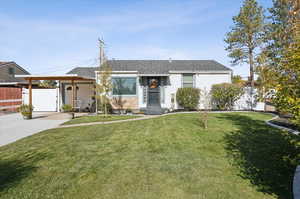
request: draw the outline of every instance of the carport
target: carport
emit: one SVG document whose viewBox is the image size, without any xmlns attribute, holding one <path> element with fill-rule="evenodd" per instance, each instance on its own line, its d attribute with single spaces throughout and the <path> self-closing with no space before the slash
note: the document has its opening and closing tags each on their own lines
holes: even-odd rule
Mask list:
<svg viewBox="0 0 300 199">
<path fill-rule="evenodd" d="M 16 77 L 21 77 L 28 81 L 29 99 L 29 105 L 33 105 L 32 102 L 32 85 L 33 81 L 38 80 L 45 80 L 64 81 L 68 81 L 71 83 L 72 91 L 71 95 L 72 101 L 71 105 L 72 103 L 73 110 L 75 107 L 75 103 L 77 96 L 76 87 L 76 83 L 84 81 L 88 81 L 92 83 L 93 84 L 95 84 L 95 79 L 90 77 L 79 76 L 76 74 L 68 74 L 64 75 L 16 75 Z"/>
</svg>

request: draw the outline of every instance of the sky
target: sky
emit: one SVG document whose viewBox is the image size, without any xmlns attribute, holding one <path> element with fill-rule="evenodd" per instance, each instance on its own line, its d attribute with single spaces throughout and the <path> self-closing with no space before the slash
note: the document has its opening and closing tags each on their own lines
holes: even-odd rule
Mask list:
<svg viewBox="0 0 300 199">
<path fill-rule="evenodd" d="M 232 67 L 225 48 L 224 37 L 232 25 L 232 17 L 238 13 L 243 0 L 147 0 L 143 1 L 123 0 L 42 0 L 1 0 L 0 13 L 0 61 L 14 61 L 33 74 L 63 74 L 78 66 L 84 67 L 97 66 L 99 53 L 98 42 L 99 37 L 104 39 L 106 56 L 110 59 L 169 59 L 178 60 L 187 59 L 203 60 L 213 59 L 233 69 L 234 73 L 245 77 L 249 74 L 248 65 L 236 66 Z M 271 7 L 271 0 L 257 0 L 265 8 Z"/>
</svg>

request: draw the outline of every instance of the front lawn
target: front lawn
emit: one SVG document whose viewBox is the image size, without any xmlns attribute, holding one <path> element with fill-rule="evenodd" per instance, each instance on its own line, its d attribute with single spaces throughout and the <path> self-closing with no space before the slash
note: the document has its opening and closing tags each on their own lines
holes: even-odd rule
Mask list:
<svg viewBox="0 0 300 199">
<path fill-rule="evenodd" d="M 295 167 L 299 161 L 296 157 L 300 152 L 295 142 L 299 142 L 299 138 L 285 132 L 266 126 L 264 121 L 272 116 L 258 113 L 223 113 L 210 115 L 209 130 L 203 130 L 199 123 L 199 115 L 195 113 L 171 115 L 152 119 L 120 123 L 48 130 L 0 148 L 0 198 L 11 199 L 65 198 L 70 199 L 102 198 L 143 199 L 167 198 L 238 199 L 244 198 L 252 199 L 291 198 L 291 183 Z"/>
<path fill-rule="evenodd" d="M 62 124 L 65 125 L 76 124 L 83 123 L 100 122 L 114 121 L 119 120 L 133 119 L 134 118 L 140 117 L 142 116 L 132 115 L 108 115 L 108 117 L 104 117 L 103 115 L 97 115 L 93 116 L 86 116 L 76 117 L 76 118 L 71 120 L 64 123 Z"/>
</svg>

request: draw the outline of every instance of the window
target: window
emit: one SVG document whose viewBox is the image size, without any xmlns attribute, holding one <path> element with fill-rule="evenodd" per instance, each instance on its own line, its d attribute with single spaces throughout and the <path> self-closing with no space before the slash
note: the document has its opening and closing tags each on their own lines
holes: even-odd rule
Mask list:
<svg viewBox="0 0 300 199">
<path fill-rule="evenodd" d="M 134 77 L 112 77 L 113 91 L 113 95 L 136 95 L 136 78 Z"/>
<path fill-rule="evenodd" d="M 183 74 L 183 88 L 192 88 L 193 86 L 193 74 Z"/>
<path fill-rule="evenodd" d="M 14 75 L 15 73 L 15 68 L 11 67 L 9 67 L 8 70 L 9 75 Z"/>
</svg>

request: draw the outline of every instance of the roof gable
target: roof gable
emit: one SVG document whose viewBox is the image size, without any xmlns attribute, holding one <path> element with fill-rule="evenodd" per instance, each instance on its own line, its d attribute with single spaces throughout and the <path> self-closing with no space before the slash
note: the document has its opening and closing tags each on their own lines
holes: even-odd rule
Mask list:
<svg viewBox="0 0 300 199">
<path fill-rule="evenodd" d="M 13 75 L 9 74 L 9 68 L 14 68 L 15 70 L 15 75 L 29 75 L 30 73 L 20 66 L 14 62 L 0 62 L 0 82 L 24 82 L 26 81 L 22 78 L 18 78 Z"/>
</svg>

